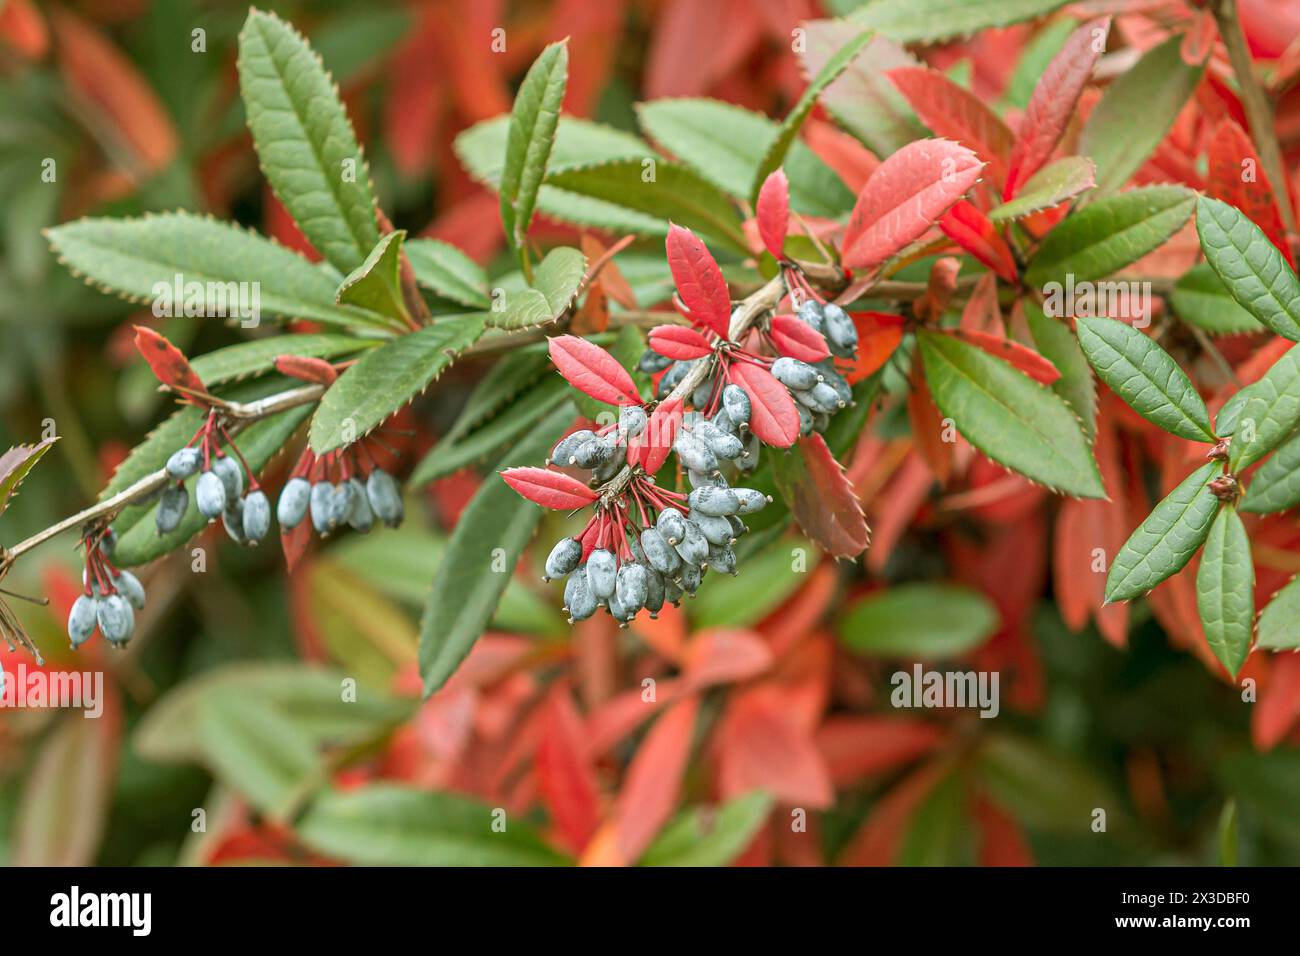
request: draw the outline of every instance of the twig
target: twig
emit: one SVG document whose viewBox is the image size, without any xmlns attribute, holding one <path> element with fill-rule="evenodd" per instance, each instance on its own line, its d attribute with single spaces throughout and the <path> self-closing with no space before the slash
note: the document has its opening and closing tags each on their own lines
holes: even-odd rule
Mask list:
<svg viewBox="0 0 1300 956">
<path fill-rule="evenodd" d="M 1211 6 L 1234 73 L 1238 81 L 1239 93 L 1254 142 L 1259 151 L 1264 170 L 1277 197 L 1287 234 L 1295 234 L 1297 227 L 1276 133 L 1273 107 L 1254 73 L 1251 59 L 1238 16 L 1237 0 L 1215 0 Z"/>
</svg>

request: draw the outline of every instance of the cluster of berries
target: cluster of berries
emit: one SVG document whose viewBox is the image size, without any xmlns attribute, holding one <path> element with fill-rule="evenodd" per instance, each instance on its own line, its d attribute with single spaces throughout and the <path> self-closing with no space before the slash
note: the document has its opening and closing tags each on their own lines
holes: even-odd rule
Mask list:
<svg viewBox="0 0 1300 956">
<path fill-rule="evenodd" d="M 214 410 L 210 412 L 204 424 L 186 446 L 171 455 L 165 466 L 168 475 L 174 482 L 163 490 L 156 511 L 156 526 L 159 535 L 169 534 L 179 526 L 188 510 L 190 496 L 185 481 L 198 474 L 193 498 L 199 511 L 210 523 L 220 517 L 230 538 L 241 545 L 256 545 L 267 535 L 270 525 L 270 507 L 268 499 Z M 226 453 L 227 448 L 235 457 Z"/>
<path fill-rule="evenodd" d="M 97 627 L 106 640 L 115 646 L 124 646 L 133 634 L 135 623 L 135 611 L 144 609 L 145 591 L 139 580 L 129 571 L 118 569 L 112 564 L 111 557 L 116 541 L 115 533 L 106 527 L 87 532 L 82 541 L 85 557 L 83 576 L 83 593 L 74 602 L 69 615 L 67 627 L 72 647 L 79 647 L 92 636 Z"/>
<path fill-rule="evenodd" d="M 361 533 L 369 532 L 377 519 L 390 527 L 399 525 L 405 515 L 399 482 L 379 465 L 364 440 L 341 450 L 318 457 L 308 448 L 304 450 L 282 492 L 277 505 L 277 518 L 285 532 L 294 529 L 310 514 L 312 528 L 323 537 L 346 525 Z"/>
</svg>

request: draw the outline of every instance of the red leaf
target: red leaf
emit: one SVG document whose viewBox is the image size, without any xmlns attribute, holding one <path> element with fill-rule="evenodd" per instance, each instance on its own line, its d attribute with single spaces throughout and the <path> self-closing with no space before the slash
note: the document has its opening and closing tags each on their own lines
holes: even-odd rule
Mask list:
<svg viewBox="0 0 1300 956">
<path fill-rule="evenodd" d="M 583 722 L 566 688 L 556 686 L 543 706 L 543 727 L 536 758 L 539 791 L 568 849 L 576 853 L 584 848 L 599 825 L 599 794 L 594 770 L 587 752 Z"/>
<path fill-rule="evenodd" d="M 720 751 L 719 782 L 723 796 L 728 799 L 758 789 L 772 793 L 780 803 L 822 809 L 832 804 L 834 794 L 827 768 L 809 730 L 800 726 L 782 706 L 779 695 L 747 693 L 733 700 L 728 708 L 719 732 L 718 746 Z"/>
<path fill-rule="evenodd" d="M 944 329 L 942 333 L 958 338 L 987 352 L 1007 362 L 1027 376 L 1044 385 L 1049 385 L 1060 378 L 1060 373 L 1051 362 L 1036 352 L 1017 342 L 994 333 L 959 329 Z"/>
<path fill-rule="evenodd" d="M 944 216 L 939 225 L 945 234 L 999 276 L 1012 284 L 1017 280 L 1017 270 L 1011 250 L 994 225 L 977 207 L 965 200 L 959 200 Z"/>
<path fill-rule="evenodd" d="M 751 414 L 750 427 L 760 440 L 775 447 L 790 447 L 799 437 L 799 416 L 789 392 L 766 369 L 756 365 L 738 361 L 730 364 L 728 370 L 729 377 L 746 392 L 751 402 Z"/>
<path fill-rule="evenodd" d="M 784 240 L 788 231 L 789 211 L 789 187 L 787 178 L 783 170 L 777 169 L 766 178 L 760 190 L 756 204 L 756 215 L 759 232 L 768 251 L 778 260 L 782 258 Z"/>
<path fill-rule="evenodd" d="M 1300 655 L 1292 654 L 1275 654 L 1270 658 L 1272 666 L 1268 681 L 1262 688 L 1258 703 L 1252 710 L 1251 728 L 1253 741 L 1259 750 L 1270 750 L 1285 738 L 1300 716 Z"/>
<path fill-rule="evenodd" d="M 506 483 L 524 498 L 546 507 L 558 510 L 580 509 L 598 498 L 598 494 L 576 479 L 560 472 L 538 467 L 521 467 L 504 470 L 501 474 Z"/>
<path fill-rule="evenodd" d="M 1217 27 L 1213 12 L 1205 8 L 1195 15 L 1191 25 L 1183 36 L 1180 46 L 1180 55 L 1187 65 L 1195 67 L 1204 64 L 1212 52 L 1217 35 Z"/>
<path fill-rule="evenodd" d="M 779 353 L 808 363 L 818 362 L 828 357 L 830 352 L 823 336 L 810 326 L 791 315 L 774 315 L 770 321 L 769 331 L 772 342 Z"/>
<path fill-rule="evenodd" d="M 867 182 L 859 194 L 844 234 L 842 260 L 844 267 L 857 270 L 879 264 L 924 234 L 958 198 L 977 182 L 984 165 L 970 149 L 945 140 L 927 139 L 908 144 L 885 160 Z"/>
<path fill-rule="evenodd" d="M 923 66 L 890 69 L 887 75 L 909 103 L 926 126 L 938 136 L 960 142 L 972 149 L 989 164 L 990 175 L 999 186 L 1003 183 L 1013 142 L 1012 132 L 983 101 L 936 70 Z"/>
<path fill-rule="evenodd" d="M 1098 30 L 1103 41 L 1110 25 L 1110 16 L 1084 24 L 1068 37 L 1062 48 L 1049 64 L 1037 84 L 1021 121 L 1019 135 L 1012 150 L 1003 198 L 1008 201 L 1013 198 L 1028 179 L 1050 159 L 1076 109 L 1079 98 L 1104 47 L 1094 39 Z"/>
<path fill-rule="evenodd" d="M 329 385 L 336 381 L 338 376 L 337 372 L 329 362 L 316 357 L 291 355 L 281 355 L 276 358 L 275 363 L 277 370 L 286 375 L 305 381 L 325 385 Z"/>
<path fill-rule="evenodd" d="M 978 862 L 980 866 L 993 867 L 1025 867 L 1034 865 L 1034 859 L 1027 837 L 1019 823 L 1005 811 L 987 799 L 980 799 L 975 808 L 975 821 L 978 834 Z"/>
<path fill-rule="evenodd" d="M 576 336 L 565 335 L 548 339 L 548 346 L 551 359 L 565 379 L 576 388 L 596 400 L 615 405 L 641 404 L 635 384 L 626 370 L 613 356 L 602 348 Z"/>
<path fill-rule="evenodd" d="M 678 360 L 688 360 L 703 357 L 713 350 L 708 339 L 698 331 L 690 327 L 674 325 L 662 325 L 651 330 L 648 335 L 650 347 L 658 354 Z"/>
<path fill-rule="evenodd" d="M 688 229 L 672 224 L 666 242 L 668 264 L 679 295 L 694 321 L 724 339 L 728 338 L 731 312 L 730 294 L 720 269 L 704 244 Z"/>
<path fill-rule="evenodd" d="M 200 406 L 201 402 L 188 396 L 184 390 L 205 393 L 207 388 L 194 371 L 183 354 L 158 332 L 143 326 L 134 326 L 136 348 L 144 358 L 157 378 L 165 385 L 176 390 L 183 400 Z"/>
<path fill-rule="evenodd" d="M 683 409 L 681 400 L 663 402 L 655 409 L 642 433 L 628 442 L 627 462 L 631 465 L 639 464 L 649 474 L 655 474 L 663 464 L 672 448 L 683 417 Z"/>
<path fill-rule="evenodd" d="M 829 717 L 818 729 L 816 736 L 818 748 L 827 764 L 833 782 L 841 786 L 856 784 L 865 777 L 894 770 L 932 751 L 945 742 L 948 736 L 941 726 L 919 720 L 880 716 L 843 716 Z"/>
<path fill-rule="evenodd" d="M 774 478 L 800 527 L 826 552 L 835 557 L 855 557 L 868 547 L 870 534 L 860 502 L 842 467 L 832 454 L 821 435 L 816 433 L 798 441 L 797 452 L 774 463 Z"/>
<path fill-rule="evenodd" d="M 607 831 L 593 840 L 582 860 L 586 864 L 626 865 L 636 861 L 670 817 L 675 807 L 689 757 L 699 702 L 693 695 L 673 705 L 648 731 L 630 764 Z"/>
<path fill-rule="evenodd" d="M 16 50 L 29 59 L 38 59 L 44 55 L 49 46 L 49 37 L 43 20 L 31 0 L 9 0 L 0 10 L 0 37 Z"/>
<path fill-rule="evenodd" d="M 901 342 L 903 331 L 903 317 L 895 314 L 876 312 L 850 313 L 859 334 L 858 354 L 844 373 L 849 384 L 854 384 L 868 377 L 882 367 L 889 359 Z"/>
<path fill-rule="evenodd" d="M 291 574 L 305 553 L 312 539 L 313 526 L 311 520 L 301 520 L 292 530 L 281 529 L 281 543 L 286 562 L 286 569 Z"/>
<path fill-rule="evenodd" d="M 750 679 L 766 671 L 773 664 L 773 654 L 764 640 L 755 632 L 746 630 L 716 629 L 700 633 L 690 642 L 685 655 L 684 676 L 691 690 L 719 684 L 736 683 Z"/>
<path fill-rule="evenodd" d="M 945 431 L 944 417 L 935 404 L 922 367 L 919 363 L 913 365 L 910 377 L 910 387 L 907 397 L 907 410 L 915 451 L 941 485 L 946 485 L 952 473 L 955 448 L 955 442 L 944 441 Z"/>
<path fill-rule="evenodd" d="M 1272 185 L 1268 179 L 1251 139 L 1235 121 L 1225 118 L 1216 128 L 1207 148 L 1208 170 L 1207 190 L 1212 196 L 1235 206 L 1260 228 L 1294 268 L 1295 261 L 1288 242 Z M 1253 173 L 1253 181 L 1244 181 L 1248 170 Z"/>
</svg>

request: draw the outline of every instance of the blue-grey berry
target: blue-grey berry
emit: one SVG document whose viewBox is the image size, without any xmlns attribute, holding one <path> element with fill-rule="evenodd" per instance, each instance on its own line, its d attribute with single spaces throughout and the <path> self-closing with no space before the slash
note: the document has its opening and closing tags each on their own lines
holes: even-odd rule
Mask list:
<svg viewBox="0 0 1300 956">
<path fill-rule="evenodd" d="M 333 491 L 333 484 L 325 480 L 312 483 L 310 498 L 310 516 L 315 531 L 322 536 L 327 535 L 331 529 L 330 520 L 330 514 Z"/>
<path fill-rule="evenodd" d="M 691 404 L 697 409 L 704 409 L 707 405 L 713 393 L 714 384 L 712 379 L 707 379 L 696 387 L 692 393 L 691 398 Z"/>
<path fill-rule="evenodd" d="M 698 526 L 688 518 L 684 523 L 686 532 L 682 540 L 675 546 L 685 565 L 700 565 L 707 561 L 709 545 Z"/>
<path fill-rule="evenodd" d="M 78 647 L 91 637 L 97 625 L 97 599 L 83 594 L 75 600 L 69 616 L 67 628 L 72 647 Z"/>
<path fill-rule="evenodd" d="M 401 524 L 404 516 L 404 506 L 400 486 L 392 475 L 381 469 L 375 469 L 369 476 L 366 483 L 366 490 L 371 508 L 375 516 L 390 527 L 396 527 Z"/>
<path fill-rule="evenodd" d="M 700 472 L 688 469 L 687 473 L 690 484 L 692 488 L 714 487 L 727 487 L 727 481 L 719 472 L 707 473 Z"/>
<path fill-rule="evenodd" d="M 565 606 L 570 616 L 570 623 L 587 619 L 595 613 L 598 603 L 595 597 L 591 594 L 585 565 L 581 565 L 570 574 L 566 582 L 564 600 Z"/>
<path fill-rule="evenodd" d="M 227 499 L 225 488 L 221 478 L 214 472 L 210 470 L 204 472 L 200 475 L 196 484 L 196 504 L 201 514 L 210 521 L 214 520 L 222 515 L 226 507 Z"/>
<path fill-rule="evenodd" d="M 352 508 L 354 488 L 347 480 L 338 482 L 332 489 L 328 515 L 329 528 L 334 529 L 345 525 Z"/>
<path fill-rule="evenodd" d="M 668 544 L 674 546 L 678 544 L 685 536 L 685 522 L 681 511 L 676 508 L 666 508 L 659 513 L 656 522 L 656 528 Z"/>
<path fill-rule="evenodd" d="M 739 514 L 749 514 L 759 511 L 771 501 L 770 497 L 757 490 L 745 488 L 732 488 L 731 490 L 738 501 L 739 506 L 734 513 Z"/>
<path fill-rule="evenodd" d="M 823 382 L 815 386 L 811 391 L 811 395 L 815 404 L 815 410 L 828 414 L 833 414 L 843 407 L 843 403 L 833 387 Z"/>
<path fill-rule="evenodd" d="M 750 400 L 746 392 L 737 385 L 729 384 L 723 390 L 723 407 L 732 423 L 738 428 L 747 425 L 750 419 L 752 408 Z"/>
<path fill-rule="evenodd" d="M 134 612 L 129 602 L 119 594 L 113 594 L 96 599 L 96 619 L 100 631 L 109 642 L 116 644 L 124 644 L 129 640 L 134 628 Z"/>
<path fill-rule="evenodd" d="M 642 355 L 638 363 L 638 370 L 647 374 L 654 374 L 667 368 L 673 360 L 656 352 L 652 349 L 648 348 Z"/>
<path fill-rule="evenodd" d="M 188 509 L 189 495 L 187 488 L 182 484 L 170 485 L 164 489 L 156 509 L 156 526 L 159 534 L 164 535 L 172 532 L 179 526 Z"/>
<path fill-rule="evenodd" d="M 119 570 L 113 579 L 113 584 L 117 589 L 129 602 L 137 610 L 143 610 L 146 596 L 144 588 L 138 578 L 128 570 Z"/>
<path fill-rule="evenodd" d="M 619 604 L 629 612 L 631 617 L 644 606 L 648 595 L 648 587 L 646 579 L 646 567 L 635 563 L 628 563 L 620 567 L 617 574 L 615 595 Z"/>
<path fill-rule="evenodd" d="M 594 432 L 588 429 L 580 429 L 562 438 L 553 449 L 550 460 L 559 465 L 566 466 L 574 464 L 573 457 L 579 447 L 586 442 L 596 437 Z"/>
<path fill-rule="evenodd" d="M 229 456 L 216 459 L 212 464 L 212 470 L 221 478 L 228 502 L 238 499 L 242 496 L 244 485 L 244 477 L 242 469 L 238 462 Z"/>
<path fill-rule="evenodd" d="M 661 610 L 665 600 L 666 592 L 664 576 L 658 571 L 653 568 L 646 568 L 647 595 L 644 605 L 649 612 L 651 619 L 656 619 L 659 611 Z"/>
<path fill-rule="evenodd" d="M 346 519 L 349 526 L 360 533 L 366 534 L 373 528 L 375 518 L 365 487 L 357 477 L 348 479 L 348 484 L 352 487 L 351 506 Z"/>
<path fill-rule="evenodd" d="M 799 307 L 798 318 L 825 336 L 826 330 L 826 325 L 823 310 L 820 304 L 815 299 L 808 299 Z"/>
<path fill-rule="evenodd" d="M 718 465 L 717 457 L 711 449 L 689 431 L 684 429 L 678 432 L 674 444 L 674 450 L 683 466 L 690 470 L 702 472 L 711 472 L 717 469 Z"/>
<path fill-rule="evenodd" d="M 596 549 L 590 554 L 586 566 L 589 589 L 598 602 L 608 600 L 615 591 L 617 567 L 613 553 L 604 549 Z"/>
<path fill-rule="evenodd" d="M 697 512 L 692 512 L 691 519 L 700 529 L 707 541 L 712 545 L 729 545 L 734 539 L 731 525 L 726 517 L 707 515 Z"/>
<path fill-rule="evenodd" d="M 606 463 L 613 459 L 615 447 L 612 441 L 604 437 L 593 437 L 578 447 L 572 455 L 572 463 L 582 469 L 590 469 Z"/>
<path fill-rule="evenodd" d="M 853 321 L 843 309 L 833 303 L 829 303 L 822 308 L 825 321 L 825 336 L 833 353 L 842 357 L 847 357 L 855 352 L 858 344 L 858 333 Z"/>
<path fill-rule="evenodd" d="M 645 558 L 652 568 L 664 574 L 674 573 L 680 565 L 680 558 L 674 547 L 668 544 L 661 532 L 656 528 L 646 528 L 641 533 L 639 542 Z"/>
<path fill-rule="evenodd" d="M 620 627 L 626 627 L 627 623 L 635 616 L 635 610 L 627 607 L 619 600 L 617 594 L 610 596 L 606 602 L 606 606 L 610 614 L 615 620 L 619 622 Z"/>
<path fill-rule="evenodd" d="M 736 435 L 738 431 L 737 427 L 724 407 L 718 409 L 711 420 L 714 427 L 725 434 Z"/>
<path fill-rule="evenodd" d="M 742 537 L 749 529 L 737 515 L 730 515 L 727 519 L 732 528 L 733 536 L 736 540 Z"/>
<path fill-rule="evenodd" d="M 621 406 L 620 412 L 618 433 L 619 431 L 620 441 L 625 442 L 629 438 L 639 436 L 644 430 L 647 424 L 648 418 L 643 408 L 633 405 Z"/>
<path fill-rule="evenodd" d="M 711 570 L 732 575 L 736 574 L 736 555 L 730 546 L 723 545 L 715 546 L 710 549 L 708 563 Z"/>
<path fill-rule="evenodd" d="M 699 587 L 705 570 L 697 563 L 685 562 L 682 567 L 677 580 L 682 590 L 693 595 Z M 706 545 L 706 559 L 707 557 L 707 543 Z"/>
<path fill-rule="evenodd" d="M 271 517 L 269 500 L 263 491 L 258 489 L 251 492 L 244 498 L 243 507 L 243 529 L 244 535 L 249 544 L 256 545 L 269 533 Z"/>
<path fill-rule="evenodd" d="M 751 433 L 745 438 L 745 453 L 737 460 L 736 464 L 739 471 L 746 473 L 753 472 L 759 466 L 762 443 L 755 435 Z"/>
<path fill-rule="evenodd" d="M 571 537 L 564 537 L 556 544 L 550 553 L 545 564 L 545 577 L 547 581 L 567 575 L 574 571 L 581 560 L 582 552 L 582 546 L 579 540 Z"/>
<path fill-rule="evenodd" d="M 201 454 L 199 449 L 191 447 L 179 449 L 170 456 L 166 463 L 166 470 L 171 478 L 179 480 L 184 480 L 197 473 L 201 462 Z"/>
<path fill-rule="evenodd" d="M 277 520 L 283 529 L 290 530 L 296 527 L 306 515 L 311 497 L 312 487 L 310 482 L 300 477 L 293 477 L 286 484 L 277 503 Z"/>
<path fill-rule="evenodd" d="M 737 496 L 729 487 L 713 488 L 705 487 L 696 489 L 690 493 L 688 500 L 691 509 L 706 515 L 717 516 L 723 516 L 736 513 L 741 505 Z"/>
<path fill-rule="evenodd" d="M 776 379 L 789 388 L 799 390 L 811 389 L 822 380 L 823 376 L 816 368 L 802 361 L 787 356 L 783 356 L 776 359 L 770 369 L 771 373 Z"/>
<path fill-rule="evenodd" d="M 248 545 L 243 529 L 243 499 L 237 499 L 221 513 L 223 525 L 229 537 L 236 543 L 240 545 Z"/>
<path fill-rule="evenodd" d="M 679 605 L 681 599 L 683 594 L 683 588 L 677 580 L 669 577 L 665 577 L 664 582 L 664 599 L 666 603 L 670 603 L 675 606 Z"/>
<path fill-rule="evenodd" d="M 711 422 L 705 421 L 696 426 L 695 433 L 719 459 L 734 460 L 743 454 L 744 446 L 740 439 L 736 436 L 723 431 Z"/>
</svg>

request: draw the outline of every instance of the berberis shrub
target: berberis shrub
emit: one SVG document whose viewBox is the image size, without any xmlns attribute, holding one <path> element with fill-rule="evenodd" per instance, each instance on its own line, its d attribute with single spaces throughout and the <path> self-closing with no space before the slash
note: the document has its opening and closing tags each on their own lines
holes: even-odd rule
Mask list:
<svg viewBox="0 0 1300 956">
<path fill-rule="evenodd" d="M 805 71 L 779 120 L 705 96 L 657 96 L 596 123 L 573 114 L 595 104 L 592 37 L 553 42 L 520 63 L 513 28 L 473 35 L 430 16 L 413 24 L 385 90 L 396 106 L 376 174 L 427 164 L 437 121 L 409 134 L 426 90 L 420 52 L 444 31 L 518 64 L 518 85 L 502 116 L 481 71 L 462 84 L 449 188 L 495 196 L 455 222 L 499 217 L 504 238 L 415 237 L 379 207 L 371 167 L 327 66 L 286 19 L 251 9 L 232 64 L 278 239 L 196 211 L 83 216 L 45 230 L 57 261 L 97 290 L 153 308 L 132 318 L 135 350 L 180 407 L 121 461 L 95 505 L 0 551 L 0 578 L 57 532 L 80 534 L 82 582 L 58 608 L 81 655 L 127 647 L 177 574 L 203 575 L 216 521 L 240 549 L 280 538 L 298 620 L 311 621 L 307 592 L 340 608 L 329 628 L 306 622 L 302 655 L 342 669 L 243 665 L 197 677 L 149 708 L 135 730 L 141 754 L 166 763 L 199 760 L 248 803 L 247 827 L 284 824 L 264 851 L 366 862 L 925 862 L 1129 859 L 1141 852 L 1122 839 L 1169 787 L 1154 757 L 1121 773 L 1086 765 L 1103 732 L 1142 748 L 1106 723 L 1129 642 L 1159 627 L 1213 679 L 1160 659 L 1201 690 L 1250 707 L 1260 750 L 1294 738 L 1300 633 L 1294 515 L 1300 495 L 1300 318 L 1290 140 L 1277 140 L 1273 110 L 1291 102 L 1300 56 L 1244 34 L 1234 4 L 1168 4 L 1085 21 L 1051 0 L 1009 3 L 876 0 L 838 19 L 746 26 L 766 53 Z M 1229 794 L 1255 779 L 1253 853 L 1271 855 L 1269 800 L 1286 801 L 1258 755 L 1228 747 L 1214 771 Z M 922 664 L 992 679 L 993 701 L 938 696 L 888 693 L 923 674 Z M 699 12 L 676 2 L 660 27 L 648 83 L 672 89 L 671 52 Z M 0 511 L 52 445 L 54 434 L 0 457 Z M 201 355 L 163 317 L 227 319 L 238 340 Z M 1178 828 L 1194 834 L 1225 802 L 1202 782 L 1179 794 Z M 0 600 L 0 627 L 37 667 L 54 648 Z M 82 20 L 54 14 L 59 43 L 116 52 Z M 1036 733 L 1028 717 L 1044 709 L 1044 666 L 1070 685 Z M 423 597 L 417 647 L 401 604 Z M 1226 802 L 1223 847 L 1235 846 L 1237 805 Z M 719 811 L 675 810 L 682 788 Z M 1049 566 L 1057 607 L 1041 602 Z M 431 500 L 450 534 L 432 533 Z"/>
</svg>

